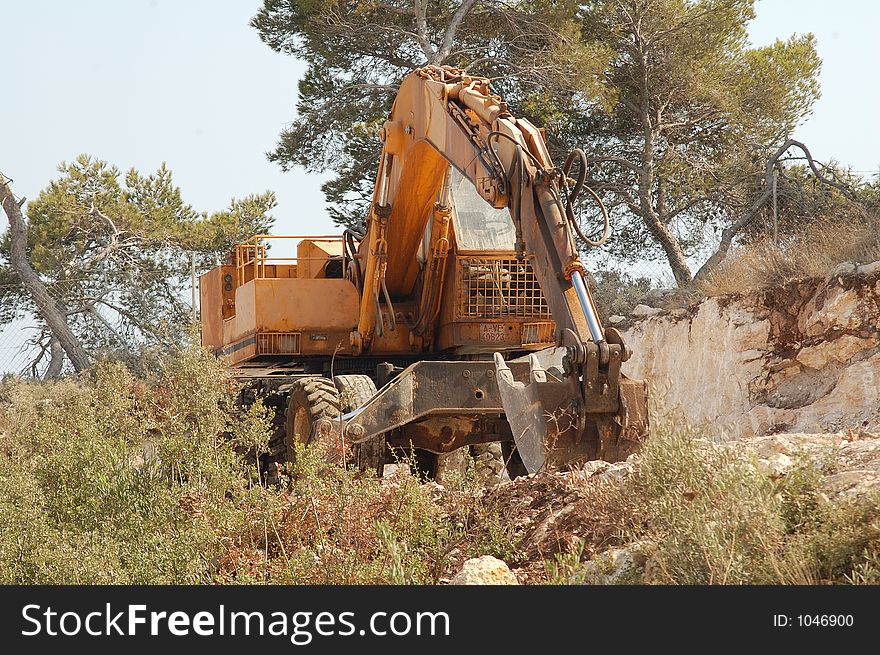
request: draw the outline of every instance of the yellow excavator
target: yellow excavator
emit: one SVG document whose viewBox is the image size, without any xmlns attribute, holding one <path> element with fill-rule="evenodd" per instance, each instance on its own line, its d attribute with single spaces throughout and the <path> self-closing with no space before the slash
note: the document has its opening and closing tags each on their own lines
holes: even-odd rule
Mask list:
<svg viewBox="0 0 880 655">
<path fill-rule="evenodd" d="M 628 379 L 620 369 L 631 353 L 618 332 L 600 323 L 575 242 L 579 238 L 594 246 L 575 221 L 574 206 L 585 185 L 587 157 L 575 150 L 562 167 L 553 166 L 542 131 L 525 119 L 513 117 L 505 103 L 490 91 L 488 80 L 450 67 L 426 66 L 404 78 L 380 135 L 383 146 L 372 202 L 363 229 L 332 236 L 280 237 L 258 235 L 238 245 L 225 263 L 200 277 L 202 341 L 219 355 L 225 355 L 246 384 L 244 403 L 260 397 L 276 410 L 276 430 L 263 464 L 270 480 L 278 463 L 293 456 L 296 443 L 323 443 L 330 457 L 379 472 L 402 451 L 419 453 L 427 473 L 436 475 L 448 454 L 468 448 L 477 454 L 498 443 L 509 476 L 574 465 L 589 459 L 619 460 L 634 452 L 648 431 L 646 382 Z"/>
</svg>

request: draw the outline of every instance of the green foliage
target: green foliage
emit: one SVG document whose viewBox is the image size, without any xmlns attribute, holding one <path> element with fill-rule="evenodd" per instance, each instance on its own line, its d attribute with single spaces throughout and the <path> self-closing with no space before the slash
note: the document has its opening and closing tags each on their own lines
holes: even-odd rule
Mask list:
<svg viewBox="0 0 880 655">
<path fill-rule="evenodd" d="M 446 561 L 451 530 L 425 486 L 412 476 L 391 485 L 352 470 L 326 469 L 319 447 L 300 450 L 289 488 L 264 488 L 251 482 L 259 478 L 247 450 L 264 445 L 271 422 L 259 404 L 244 413 L 232 405 L 238 389 L 217 359 L 195 348 L 151 356 L 141 367 L 145 377 L 136 377 L 121 363 L 100 364 L 78 381 L 50 383 L 7 381 L 0 389 L 0 583 L 104 583 L 137 584 L 172 583 L 429 583 L 438 580 Z"/>
<path fill-rule="evenodd" d="M 426 64 L 465 66 L 473 73 L 489 75 L 510 105 L 530 115 L 545 111 L 541 101 L 548 88 L 571 90 L 575 80 L 581 89 L 599 90 L 596 80 L 607 58 L 607 51 L 578 39 L 578 27 L 574 20 L 577 4 L 567 1 L 550 3 L 532 0 L 514 5 L 487 0 L 463 3 L 359 0 L 346 3 L 329 0 L 266 0 L 251 24 L 271 49 L 295 56 L 309 65 L 299 85 L 296 120 L 281 134 L 276 149 L 268 156 L 286 170 L 295 164 L 311 171 L 331 171 L 334 175 L 323 187 L 336 223 L 355 226 L 366 216 L 381 149 L 377 131 L 389 113 L 399 83 L 407 73 Z M 455 14 L 463 7 L 460 23 Z"/>
<path fill-rule="evenodd" d="M 125 174 L 105 162 L 83 155 L 73 162 L 60 165 L 61 175 L 28 204 L 28 246 L 31 263 L 67 316 L 68 324 L 86 348 L 94 354 L 137 351 L 140 347 L 181 342 L 185 338 L 190 308 L 187 294 L 192 256 L 196 258 L 199 272 L 216 264 L 236 240 L 269 229 L 273 220 L 268 213 L 276 203 L 273 194 L 267 193 L 232 201 L 229 210 L 201 215 L 184 202 L 164 163 L 154 174 L 144 175 L 132 169 Z M 0 320 L 5 322 L 34 313 L 35 306 L 6 262 L 0 268 Z M 0 244 L 0 255 L 7 260 L 10 246 L 8 236 Z M 45 329 L 35 340 L 44 347 L 49 336 Z"/>
<path fill-rule="evenodd" d="M 525 560 L 525 556 L 520 547 L 520 540 L 521 536 L 514 525 L 507 519 L 503 509 L 495 504 L 478 498 L 470 509 L 470 520 L 475 528 L 469 535 L 470 541 L 469 553 L 471 557 L 478 557 L 484 555 L 491 555 L 511 565 L 520 564 Z"/>
<path fill-rule="evenodd" d="M 0 583 L 211 583 L 428 584 L 438 582 L 460 558 L 490 554 L 516 565 L 530 563 L 522 543 L 525 528 L 498 494 L 480 492 L 471 477 L 436 500 L 433 486 L 410 474 L 380 480 L 370 474 L 328 466 L 320 446 L 300 447 L 281 487 L 261 488 L 249 451 L 264 448 L 271 421 L 259 403 L 245 412 L 233 405 L 239 391 L 220 361 L 197 348 L 145 356 L 137 375 L 120 363 L 104 363 L 77 379 L 45 384 L 6 379 L 0 388 Z M 639 544 L 644 570 L 608 579 L 656 583 L 875 583 L 880 577 L 880 498 L 826 498 L 816 463 L 805 459 L 783 478 L 773 481 L 729 448 L 693 440 L 689 431 L 656 427 L 631 477 L 595 489 L 589 501 L 591 516 L 602 516 L 602 529 L 544 565 L 548 582 L 580 583 L 606 574 L 604 566 L 588 568 L 583 559 L 609 545 Z"/>
<path fill-rule="evenodd" d="M 291 474 L 291 486 L 278 510 L 263 519 L 268 525 L 264 547 L 268 564 L 266 570 L 248 567 L 248 562 L 256 560 L 259 553 L 243 548 L 225 563 L 229 581 L 242 582 L 267 581 L 276 583 L 317 584 L 421 584 L 437 582 L 445 565 L 451 531 L 425 486 L 414 476 L 403 477 L 390 484 L 352 469 L 326 465 L 321 446 L 298 446 Z"/>
<path fill-rule="evenodd" d="M 776 514 L 773 489 L 767 478 L 721 449 L 700 453 L 685 434 L 658 434 L 647 447 L 637 474 L 627 486 L 627 491 L 638 499 L 639 506 L 633 507 L 636 525 L 650 525 L 648 540 L 656 544 L 655 558 L 661 579 L 684 584 L 726 584 L 767 582 L 772 574 L 766 554 L 777 549 L 784 533 L 783 520 Z"/>
<path fill-rule="evenodd" d="M 589 577 L 588 572 L 583 562 L 585 549 L 585 541 L 580 539 L 577 545 L 572 551 L 556 553 L 553 559 L 545 561 L 545 570 L 547 577 L 547 583 L 553 585 L 576 585 L 585 584 Z"/>
<path fill-rule="evenodd" d="M 191 348 L 161 360 L 160 369 L 146 380 L 137 379 L 120 363 L 97 366 L 84 380 L 44 385 L 19 381 L 6 382 L 2 389 L 0 462 L 0 579 L 5 583 L 210 583 L 224 548 L 224 533 L 241 529 L 261 491 L 247 485 L 244 462 L 234 446 L 239 433 L 267 427 L 260 415 L 246 415 L 241 422 L 231 422 L 227 410 L 232 387 L 216 359 Z M 219 438 L 226 431 L 232 438 Z"/>
<path fill-rule="evenodd" d="M 626 316 L 636 305 L 651 301 L 653 295 L 654 285 L 651 280 L 611 269 L 590 274 L 590 289 L 601 319 L 606 322 L 610 315 L 621 315 Z"/>
<path fill-rule="evenodd" d="M 606 251 L 618 259 L 668 259 L 680 285 L 691 281 L 686 256 L 705 254 L 709 232 L 727 226 L 753 202 L 766 156 L 808 114 L 819 93 L 817 78 L 820 64 L 813 35 L 793 36 L 760 49 L 748 45 L 746 25 L 754 16 L 754 0 L 593 0 L 583 3 L 536 0 L 512 5 L 488 0 L 466 4 L 393 2 L 266 0 L 252 23 L 268 46 L 306 61 L 309 67 L 300 84 L 296 118 L 269 157 L 286 168 L 297 165 L 313 171 L 332 171 L 334 175 L 323 187 L 337 222 L 355 226 L 365 217 L 381 148 L 375 132 L 387 114 L 400 80 L 409 71 L 427 63 L 456 65 L 489 77 L 515 113 L 545 126 L 554 157 L 559 160 L 573 147 L 583 147 L 591 158 L 590 183 L 603 197 L 614 215 L 615 237 Z M 587 202 L 582 208 L 584 223 L 594 224 L 594 207 Z M 468 8 L 460 25 L 452 17 L 460 7 Z"/>
<path fill-rule="evenodd" d="M 565 98 L 556 99 L 562 119 L 546 125 L 553 138 L 567 147 L 582 146 L 596 161 L 591 171 L 593 187 L 600 191 L 615 217 L 615 237 L 607 251 L 624 260 L 667 258 L 680 285 L 689 282 L 691 275 L 684 256 L 705 254 L 707 227 L 718 230 L 728 225 L 752 203 L 767 156 L 809 112 L 819 93 L 817 78 L 820 65 L 813 35 L 795 36 L 767 47 L 753 48 L 747 42 L 746 24 L 754 17 L 753 0 L 593 0 L 581 12 L 584 34 L 607 45 L 615 52 L 604 84 L 617 101 L 609 112 L 591 110 Z M 593 223 L 593 208 L 586 208 L 584 220 Z"/>
</svg>

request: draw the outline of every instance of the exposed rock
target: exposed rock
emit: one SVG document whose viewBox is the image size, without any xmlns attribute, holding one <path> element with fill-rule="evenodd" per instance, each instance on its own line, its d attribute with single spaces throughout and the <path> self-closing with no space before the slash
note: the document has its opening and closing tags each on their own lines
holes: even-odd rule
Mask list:
<svg viewBox="0 0 880 655">
<path fill-rule="evenodd" d="M 840 277 L 849 275 L 855 272 L 857 268 L 856 264 L 852 262 L 842 262 L 833 269 L 828 276 L 828 279 L 836 277 Z"/>
<path fill-rule="evenodd" d="M 865 323 L 865 319 L 870 317 L 869 308 L 862 305 L 860 291 L 856 288 L 846 288 L 833 281 L 826 286 L 824 284 L 807 304 L 798 318 L 797 328 L 806 337 L 817 337 L 831 331 L 857 330 Z"/>
<path fill-rule="evenodd" d="M 753 438 L 731 443 L 727 446 L 744 456 L 756 456 L 759 469 L 771 478 L 782 478 L 797 466 L 810 465 L 822 474 L 822 488 L 828 497 L 843 495 L 856 497 L 880 491 L 880 435 L 864 431 L 841 433 L 809 434 L 802 433 L 773 435 Z"/>
<path fill-rule="evenodd" d="M 796 356 L 797 361 L 807 367 L 815 369 L 821 369 L 831 362 L 846 364 L 861 352 L 876 348 L 879 342 L 877 336 L 871 336 L 866 338 L 845 334 L 838 338 L 830 341 L 824 341 L 812 346 L 803 347 Z"/>
<path fill-rule="evenodd" d="M 586 478 L 606 470 L 612 465 L 610 463 L 602 460 L 593 460 L 583 463 L 578 469 Z"/>
<path fill-rule="evenodd" d="M 593 585 L 624 584 L 628 582 L 635 582 L 642 576 L 649 558 L 648 551 L 644 544 L 636 543 L 623 548 L 612 548 L 604 551 L 590 560 L 585 565 L 585 583 Z"/>
<path fill-rule="evenodd" d="M 457 585 L 515 585 L 519 584 L 517 577 L 509 568 L 505 562 L 490 555 L 485 555 L 478 558 L 473 558 L 466 560 L 457 574 L 450 580 L 450 584 Z"/>
<path fill-rule="evenodd" d="M 777 453 L 766 459 L 762 458 L 758 460 L 760 470 L 768 477 L 772 479 L 778 479 L 783 477 L 791 471 L 795 464 L 793 459 L 789 456 L 783 453 Z"/>
<path fill-rule="evenodd" d="M 641 304 L 637 304 L 631 311 L 630 313 L 632 316 L 640 318 L 654 316 L 661 314 L 663 310 L 656 308 L 651 307 L 647 305 Z"/>
<path fill-rule="evenodd" d="M 621 546 L 619 504 L 615 495 L 620 480 L 610 471 L 637 471 L 640 457 L 632 456 L 627 462 L 612 464 L 600 461 L 589 462 L 575 470 L 567 472 L 546 472 L 517 478 L 483 491 L 482 499 L 485 508 L 502 523 L 506 534 L 515 535 L 516 549 L 523 559 L 517 563 L 515 573 L 520 584 L 547 581 L 546 562 L 554 560 L 558 553 L 570 559 L 576 553 L 585 563 L 587 584 L 636 583 L 664 579 L 653 556 L 653 546 L 646 542 Z M 817 474 L 818 491 L 814 497 L 819 504 L 846 499 L 868 499 L 871 503 L 880 489 L 880 433 L 857 430 L 837 433 L 784 433 L 725 442 L 720 445 L 745 463 L 754 465 L 769 478 L 784 479 L 794 471 L 812 468 Z M 716 441 L 695 438 L 699 453 L 719 447 Z M 445 499 L 451 512 L 460 511 L 453 492 L 448 492 Z M 487 558 L 503 572 L 506 567 L 499 559 Z M 450 571 L 470 569 L 474 564 L 451 566 Z"/>
<path fill-rule="evenodd" d="M 616 314 L 608 317 L 608 323 L 613 324 L 618 324 L 623 322 L 626 320 L 624 316 L 616 315 Z"/>
<path fill-rule="evenodd" d="M 864 277 L 871 276 L 880 275 L 880 261 L 875 261 L 875 262 L 859 265 L 856 270 L 857 274 Z"/>
<path fill-rule="evenodd" d="M 663 398 L 664 409 L 677 410 L 690 425 L 707 427 L 712 436 L 733 439 L 778 432 L 832 432 L 849 427 L 880 428 L 880 262 L 865 265 L 841 265 L 826 279 L 812 279 L 741 297 L 709 298 L 686 310 L 687 316 L 664 314 L 626 328 L 623 335 L 635 354 L 622 368 L 630 377 L 650 379 L 654 398 Z"/>
</svg>

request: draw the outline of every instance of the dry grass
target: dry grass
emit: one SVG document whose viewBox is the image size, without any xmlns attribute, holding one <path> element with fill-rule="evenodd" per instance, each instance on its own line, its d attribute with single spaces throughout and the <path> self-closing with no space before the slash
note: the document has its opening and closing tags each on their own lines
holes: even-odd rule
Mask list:
<svg viewBox="0 0 880 655">
<path fill-rule="evenodd" d="M 864 221 L 817 221 L 797 233 L 787 236 L 785 242 L 777 246 L 768 240 L 755 242 L 739 247 L 728 255 L 726 261 L 699 286 L 699 293 L 709 296 L 736 294 L 782 285 L 797 279 L 826 276 L 841 262 L 865 263 L 880 260 L 880 216 L 875 215 Z"/>
<path fill-rule="evenodd" d="M 687 583 L 877 582 L 880 578 L 880 503 L 823 501 L 818 476 L 807 467 L 776 482 L 725 450 L 695 443 L 678 422 L 658 422 L 631 477 L 601 486 L 572 474 L 534 476 L 483 493 L 470 475 L 455 489 L 441 490 L 410 475 L 384 481 L 339 467 L 326 468 L 324 454 L 315 448 L 300 450 L 288 484 L 267 489 L 252 482 L 259 478 L 242 447 L 264 444 L 268 421 L 260 407 L 244 417 L 231 411 L 235 388 L 221 364 L 205 353 L 190 349 L 160 361 L 155 374 L 138 378 L 120 364 L 102 365 L 75 381 L 45 384 L 8 381 L 0 387 L 0 583 L 183 583 L 432 584 L 450 575 L 464 558 L 492 554 L 524 571 L 544 570 L 544 560 L 556 554 L 556 568 L 526 581 L 578 582 L 584 579 L 583 560 L 613 545 L 650 544 L 652 568 L 632 582 Z"/>
<path fill-rule="evenodd" d="M 732 449 L 705 441 L 695 441 L 689 431 L 669 425 L 659 426 L 646 445 L 635 474 L 618 488 L 617 506 L 626 542 L 642 544 L 651 562 L 635 582 L 670 584 L 791 584 L 864 583 L 880 580 L 880 507 L 877 496 L 828 498 L 822 491 L 823 469 L 817 468 L 818 463 L 803 456 L 783 479 L 768 479 L 754 460 Z"/>
</svg>

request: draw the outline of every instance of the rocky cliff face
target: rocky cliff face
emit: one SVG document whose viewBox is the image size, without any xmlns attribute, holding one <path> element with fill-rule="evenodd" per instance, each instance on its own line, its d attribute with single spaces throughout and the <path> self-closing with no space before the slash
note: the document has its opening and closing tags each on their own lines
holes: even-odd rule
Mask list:
<svg viewBox="0 0 880 655">
<path fill-rule="evenodd" d="M 828 432 L 846 429 L 877 429 L 880 425 L 880 262 L 865 265 L 841 264 L 829 278 L 798 281 L 785 286 L 745 296 L 709 298 L 689 308 L 657 313 L 642 308 L 619 326 L 635 354 L 623 369 L 631 377 L 650 379 L 659 408 L 677 409 L 691 425 L 704 426 L 714 435 L 733 439 L 784 432 Z"/>
</svg>

